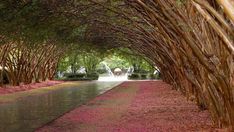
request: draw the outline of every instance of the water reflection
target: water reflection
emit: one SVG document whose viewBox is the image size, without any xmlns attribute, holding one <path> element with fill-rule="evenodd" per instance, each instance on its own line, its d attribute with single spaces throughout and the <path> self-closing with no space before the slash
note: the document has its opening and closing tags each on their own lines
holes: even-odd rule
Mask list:
<svg viewBox="0 0 234 132">
<path fill-rule="evenodd" d="M 10 103 L 0 104 L 0 132 L 28 132 L 32 131 L 41 126 L 57 118 L 67 112 L 84 103 L 98 95 L 108 90 L 121 82 L 90 82 L 92 83 L 84 84 L 80 85 L 79 88 L 75 87 L 66 88 L 48 92 L 48 93 L 41 95 L 31 96 L 25 97 L 19 100 Z"/>
</svg>

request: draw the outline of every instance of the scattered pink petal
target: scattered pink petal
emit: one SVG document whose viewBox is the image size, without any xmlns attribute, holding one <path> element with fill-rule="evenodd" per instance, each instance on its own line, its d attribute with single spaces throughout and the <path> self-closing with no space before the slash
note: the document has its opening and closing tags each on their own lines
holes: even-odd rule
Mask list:
<svg viewBox="0 0 234 132">
<path fill-rule="evenodd" d="M 186 131 L 213 131 L 218 129 L 213 126 L 210 114 L 206 111 L 200 111 L 194 103 L 189 101 L 177 91 L 171 89 L 171 86 L 161 81 L 140 81 L 136 82 L 125 82 L 100 96 L 97 97 L 86 104 L 75 109 L 66 114 L 36 131 L 41 132 L 48 132 L 52 131 L 61 132 L 71 131 L 100 132 L 110 132 L 114 131 L 123 132 L 158 132 L 179 131 L 177 132 Z"/>
</svg>

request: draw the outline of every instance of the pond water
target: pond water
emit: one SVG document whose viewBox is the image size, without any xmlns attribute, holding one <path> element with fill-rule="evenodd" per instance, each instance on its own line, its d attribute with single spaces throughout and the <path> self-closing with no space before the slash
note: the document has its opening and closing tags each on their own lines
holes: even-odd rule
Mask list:
<svg viewBox="0 0 234 132">
<path fill-rule="evenodd" d="M 65 113 L 81 105 L 100 94 L 112 88 L 121 82 L 91 82 L 89 83 L 84 83 L 77 87 L 73 87 L 60 89 L 48 92 L 48 93 L 40 95 L 30 96 L 24 97 L 15 101 L 7 103 L 0 104 L 0 132 L 30 132 L 34 130 L 59 117 Z"/>
</svg>

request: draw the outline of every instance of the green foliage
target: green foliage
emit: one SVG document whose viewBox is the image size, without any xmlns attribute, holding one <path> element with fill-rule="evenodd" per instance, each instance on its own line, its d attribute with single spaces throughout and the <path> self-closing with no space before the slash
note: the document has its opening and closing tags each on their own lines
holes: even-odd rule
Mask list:
<svg viewBox="0 0 234 132">
<path fill-rule="evenodd" d="M 67 78 L 85 78 L 86 74 L 82 73 L 66 73 L 63 75 Z"/>
<path fill-rule="evenodd" d="M 91 80 L 98 80 L 99 76 L 99 74 L 95 72 L 90 72 L 92 73 L 87 73 L 87 78 Z"/>
<path fill-rule="evenodd" d="M 152 79 L 157 79 L 157 76 L 156 75 L 151 73 L 151 74 L 148 75 L 148 78 L 154 80 Z"/>
<path fill-rule="evenodd" d="M 84 6 L 90 4 L 89 1 L 84 0 L 74 1 L 61 1 L 21 0 L 10 0 L 6 1 L 0 1 L 0 43 L 14 42 L 15 41 L 22 42 L 32 47 L 36 47 L 45 43 L 54 43 L 63 49 L 64 47 L 64 55 L 58 65 L 58 71 L 65 72 L 70 66 L 72 73 L 76 73 L 78 69 L 82 66 L 86 67 L 86 72 L 89 73 L 96 72 L 98 64 L 104 59 L 112 69 L 117 67 L 124 68 L 134 65 L 138 72 L 147 71 L 151 71 L 152 67 L 144 58 L 132 52 L 125 48 L 121 49 L 121 51 L 115 51 L 112 55 L 113 49 L 118 49 L 127 43 L 120 40 L 124 37 L 122 33 L 117 33 L 109 28 L 112 28 L 107 24 L 102 24 L 97 20 L 102 20 L 112 24 L 124 27 L 129 26 L 129 21 L 124 19 L 118 19 L 121 17 L 116 17 L 116 14 L 110 10 L 117 11 L 119 10 L 113 6 L 123 4 L 120 0 L 103 2 L 104 5 L 110 7 L 109 9 L 98 6 L 91 6 L 91 8 L 87 8 Z M 132 19 L 137 20 L 137 16 Z M 67 52 L 65 49 L 69 49 Z"/>
<path fill-rule="evenodd" d="M 147 76 L 147 74 L 133 73 L 127 77 L 129 78 L 127 79 L 134 80 L 143 80 L 148 79 Z"/>
<path fill-rule="evenodd" d="M 140 76 L 142 80 L 147 79 L 147 74 L 141 74 Z"/>
<path fill-rule="evenodd" d="M 76 45 L 74 44 L 65 54 L 64 58 L 63 58 L 60 60 L 58 70 L 64 72 L 69 69 L 69 67 L 71 68 L 71 72 L 74 73 L 76 73 L 78 69 L 82 66 L 85 67 L 87 73 L 91 72 L 95 72 L 97 70 L 97 66 L 102 60 L 104 56 L 103 53 L 100 52 L 88 46 L 84 47 L 80 46 L 81 45 Z"/>
<path fill-rule="evenodd" d="M 71 81 L 85 81 L 98 80 L 99 76 L 99 74 L 95 72 L 91 73 L 86 73 L 88 74 L 82 73 L 66 73 L 64 74 L 65 78 L 62 78 L 58 80 Z"/>
<path fill-rule="evenodd" d="M 118 51 L 117 50 L 117 55 L 121 57 L 123 59 L 128 62 L 129 65 L 134 67 L 135 72 L 139 73 L 154 72 L 155 69 L 153 65 L 146 60 L 147 59 L 137 53 L 134 52 L 129 50 L 130 49 L 122 48 Z"/>
<path fill-rule="evenodd" d="M 112 69 L 117 68 L 121 68 L 121 69 L 130 67 L 131 65 L 128 60 L 120 56 L 117 55 L 119 54 L 113 54 L 115 55 L 112 54 L 108 55 L 108 56 L 104 58 L 104 62 L 107 63 L 111 70 Z"/>
<path fill-rule="evenodd" d="M 130 75 L 129 74 L 128 79 L 132 80 L 130 79 L 140 79 L 140 75 L 138 73 L 134 73 Z"/>
<path fill-rule="evenodd" d="M 127 79 L 134 80 L 141 80 L 152 79 L 150 80 L 160 79 L 160 74 L 156 74 L 150 73 L 151 74 L 146 74 L 142 73 L 144 74 L 138 73 L 133 73 L 127 77 L 129 78 Z"/>
<path fill-rule="evenodd" d="M 50 2 L 42 1 L 38 0 L 28 1 L 22 1 L 11 0 L 7 1 L 0 1 L 0 35 L 5 37 L 9 37 L 11 41 L 22 40 L 26 43 L 41 44 L 48 40 L 56 40 L 58 44 L 69 44 L 80 38 L 81 32 L 83 32 L 83 27 L 77 26 L 80 20 L 73 17 L 68 16 L 63 13 L 66 9 L 69 3 L 63 3 L 62 1 Z M 58 6 L 62 4 L 64 6 Z"/>
<path fill-rule="evenodd" d="M 149 73 L 148 78 L 153 80 L 156 79 L 161 79 L 161 76 L 159 72 L 156 74 L 150 74 Z"/>
<path fill-rule="evenodd" d="M 89 52 L 85 52 L 83 55 L 81 60 L 83 64 L 86 69 L 87 74 L 88 73 L 91 72 L 95 72 L 97 68 L 97 65 L 101 62 L 103 57 L 102 54 L 96 51 L 93 51 Z"/>
<path fill-rule="evenodd" d="M 120 49 L 113 50 L 109 53 L 107 55 L 104 59 L 103 61 L 108 64 L 108 66 L 112 69 L 117 68 L 117 67 L 122 69 L 130 67 L 134 67 L 135 71 L 135 72 L 139 73 L 143 73 L 154 72 L 155 69 L 154 66 L 147 61 L 146 60 L 145 58 L 133 52 L 128 49 L 124 48 L 120 48 Z"/>
<path fill-rule="evenodd" d="M 102 74 L 103 74 L 107 72 L 106 69 L 102 68 L 98 68 L 100 69 L 97 69 L 97 73 Z"/>
</svg>

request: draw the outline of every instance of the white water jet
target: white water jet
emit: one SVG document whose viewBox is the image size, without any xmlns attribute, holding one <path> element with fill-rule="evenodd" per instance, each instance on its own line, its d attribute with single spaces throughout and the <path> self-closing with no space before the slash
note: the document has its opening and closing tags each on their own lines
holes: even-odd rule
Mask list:
<svg viewBox="0 0 234 132">
<path fill-rule="evenodd" d="M 103 63 L 103 67 L 104 65 L 107 72 L 108 72 L 108 76 L 103 75 L 105 76 L 99 76 L 98 82 L 99 81 L 104 81 L 102 82 L 111 81 L 127 81 L 128 79 L 127 78 L 127 74 L 119 76 L 115 76 L 113 72 L 112 72 L 110 68 L 105 62 L 101 62 L 102 65 Z"/>
<path fill-rule="evenodd" d="M 111 75 L 113 78 L 114 75 L 110 68 L 106 63 L 107 62 L 101 62 L 105 67 L 105 68 L 108 73 L 110 77 Z"/>
</svg>

